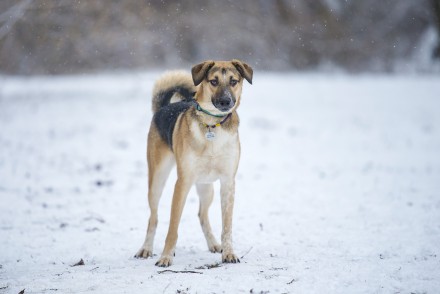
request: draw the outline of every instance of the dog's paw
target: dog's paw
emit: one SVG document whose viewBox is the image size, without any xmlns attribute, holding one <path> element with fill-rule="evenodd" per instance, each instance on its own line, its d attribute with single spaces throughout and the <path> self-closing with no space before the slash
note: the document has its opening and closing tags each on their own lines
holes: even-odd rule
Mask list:
<svg viewBox="0 0 440 294">
<path fill-rule="evenodd" d="M 208 247 L 209 247 L 209 251 L 213 253 L 220 253 L 222 252 L 222 248 L 221 245 L 220 245 L 216 243 L 212 243 L 214 244 L 209 244 Z"/>
<path fill-rule="evenodd" d="M 225 263 L 240 263 L 240 261 L 238 257 L 233 253 L 223 253 L 222 256 L 222 261 Z"/>
<path fill-rule="evenodd" d="M 161 256 L 161 257 L 155 264 L 156 266 L 161 267 L 168 267 L 173 264 L 172 263 L 173 259 L 172 256 Z"/>
<path fill-rule="evenodd" d="M 134 257 L 137 258 L 148 258 L 153 256 L 153 253 L 151 249 L 149 249 L 142 247 L 135 255 Z"/>
</svg>

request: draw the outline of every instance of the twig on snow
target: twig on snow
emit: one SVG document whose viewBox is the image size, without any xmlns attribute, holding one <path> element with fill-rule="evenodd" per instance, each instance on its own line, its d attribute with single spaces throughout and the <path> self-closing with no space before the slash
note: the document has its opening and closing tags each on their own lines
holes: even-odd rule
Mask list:
<svg viewBox="0 0 440 294">
<path fill-rule="evenodd" d="M 286 283 L 289 285 L 292 284 L 292 283 L 297 281 L 294 277 L 290 282 Z"/>
<path fill-rule="evenodd" d="M 159 274 L 166 273 L 166 272 L 177 273 L 190 273 L 199 274 L 203 274 L 202 272 L 192 271 L 188 271 L 186 270 L 182 271 L 166 270 L 161 270 L 163 271 L 158 271 Z"/>
<path fill-rule="evenodd" d="M 244 255 L 239 258 L 242 259 L 254 248 L 252 246 Z"/>
<path fill-rule="evenodd" d="M 162 293 L 165 293 L 167 289 L 171 284 L 171 281 L 164 289 Z"/>
<path fill-rule="evenodd" d="M 80 258 L 82 259 L 78 262 L 70 266 L 72 267 L 85 265 L 85 264 L 82 258 Z"/>
<path fill-rule="evenodd" d="M 205 269 L 209 269 L 221 267 L 222 264 L 220 263 L 216 263 L 212 264 L 207 264 L 203 266 L 196 267 L 195 269 L 200 269 L 198 270 Z"/>
</svg>

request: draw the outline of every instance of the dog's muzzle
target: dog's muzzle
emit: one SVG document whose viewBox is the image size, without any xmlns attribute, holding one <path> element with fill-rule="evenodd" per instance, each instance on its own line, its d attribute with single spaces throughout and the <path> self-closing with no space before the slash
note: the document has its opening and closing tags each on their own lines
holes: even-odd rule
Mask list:
<svg viewBox="0 0 440 294">
<path fill-rule="evenodd" d="M 224 112 L 228 111 L 234 107 L 235 103 L 235 99 L 233 99 L 232 94 L 229 92 L 225 92 L 224 94 L 218 97 L 216 97 L 213 99 L 212 100 L 213 105 L 218 109 L 223 112 Z"/>
</svg>

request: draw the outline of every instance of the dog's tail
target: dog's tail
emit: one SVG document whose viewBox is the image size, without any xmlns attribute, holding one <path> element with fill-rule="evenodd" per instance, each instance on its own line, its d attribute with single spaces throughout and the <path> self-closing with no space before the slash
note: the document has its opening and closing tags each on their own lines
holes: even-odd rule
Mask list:
<svg viewBox="0 0 440 294">
<path fill-rule="evenodd" d="M 161 108 L 171 103 L 182 101 L 189 101 L 193 100 L 196 91 L 196 87 L 193 82 L 191 75 L 189 73 L 182 71 L 172 71 L 166 73 L 157 80 L 154 86 L 153 90 L 152 109 L 154 114 Z"/>
</svg>

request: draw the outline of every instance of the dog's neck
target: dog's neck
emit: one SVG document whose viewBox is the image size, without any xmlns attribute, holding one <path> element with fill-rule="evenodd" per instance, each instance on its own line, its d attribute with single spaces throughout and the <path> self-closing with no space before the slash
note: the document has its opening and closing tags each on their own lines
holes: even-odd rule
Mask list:
<svg viewBox="0 0 440 294">
<path fill-rule="evenodd" d="M 205 109 L 201 108 L 200 107 L 199 109 L 198 104 L 194 106 L 195 111 L 194 112 L 199 122 L 203 125 L 214 125 L 219 123 L 225 119 L 229 115 L 228 113 L 224 115 L 213 115 L 207 111 L 202 111 Z"/>
<path fill-rule="evenodd" d="M 194 99 L 194 103 L 196 110 L 202 112 L 207 115 L 213 117 L 218 118 L 222 118 L 226 117 L 229 113 L 215 113 L 218 111 L 214 110 L 209 110 L 203 107 L 195 100 Z"/>
<path fill-rule="evenodd" d="M 207 128 L 212 129 L 223 126 L 224 124 L 228 124 L 228 123 L 232 118 L 232 117 L 236 112 L 235 108 L 233 111 L 220 116 L 210 114 L 206 113 L 210 111 L 204 111 L 197 107 L 199 105 L 195 103 L 193 109 L 193 113 L 198 121 L 199 121 L 200 125 Z"/>
</svg>

